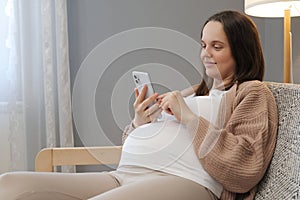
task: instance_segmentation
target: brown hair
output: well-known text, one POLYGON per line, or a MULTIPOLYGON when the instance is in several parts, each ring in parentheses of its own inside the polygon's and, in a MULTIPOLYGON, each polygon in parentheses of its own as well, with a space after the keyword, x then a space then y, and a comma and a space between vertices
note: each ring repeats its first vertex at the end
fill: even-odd
MULTIPOLYGON (((201 39, 202 35, 203 29, 208 22, 213 21, 218 21, 223 25, 224 31, 227 37, 231 49, 232 55, 236 63, 235 74, 233 79, 230 84, 225 86, 225 88, 231 87, 236 81, 239 84, 246 81, 253 80, 258 80, 262 81, 263 79, 265 67, 264 58, 258 31, 255 24, 250 17, 237 11, 222 11, 210 17, 204 24, 201 31, 201 39)), ((196 91, 196 95, 207 95, 212 86, 212 79, 207 76, 204 68, 203 78, 201 83, 196 91)))

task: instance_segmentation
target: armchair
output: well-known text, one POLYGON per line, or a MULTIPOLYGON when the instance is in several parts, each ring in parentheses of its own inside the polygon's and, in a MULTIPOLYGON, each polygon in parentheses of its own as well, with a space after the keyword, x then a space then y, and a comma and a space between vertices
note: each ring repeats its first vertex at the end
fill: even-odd
POLYGON ((118 164, 121 154, 121 146, 102 146, 100 147, 75 147, 53 148, 47 148, 43 149, 37 154, 35 162, 35 171, 40 172, 53 172, 55 166, 74 165, 85 165, 114 164, 118 164))
MULTIPOLYGON (((274 95, 278 108, 279 114, 279 121, 277 141, 275 151, 269 167, 264 177, 261 181, 255 198, 256 200, 277 199, 300 199, 300 114, 300 85, 296 84, 277 83, 271 82, 266 82, 266 83, 274 95)), ((119 162, 121 153, 121 146, 113 146, 109 147, 85 147, 63 148, 47 148, 40 151, 36 158, 36 171, 43 171, 52 172, 54 166, 69 165, 106 164, 116 164, 119 162)))

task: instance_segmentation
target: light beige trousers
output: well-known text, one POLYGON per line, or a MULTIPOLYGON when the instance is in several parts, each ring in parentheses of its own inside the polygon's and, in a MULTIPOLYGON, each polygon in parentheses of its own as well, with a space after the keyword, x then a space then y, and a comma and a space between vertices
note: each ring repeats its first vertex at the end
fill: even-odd
POLYGON ((0 176, 0 200, 14 200, 18 199, 23 200, 80 200, 86 199, 97 200, 169 200, 182 200, 186 199, 191 200, 215 200, 217 199, 209 190, 194 182, 180 177, 160 172, 156 172, 145 174, 132 174, 116 171, 110 172, 88 173, 49 173, 27 172, 16 172, 6 173, 0 176))

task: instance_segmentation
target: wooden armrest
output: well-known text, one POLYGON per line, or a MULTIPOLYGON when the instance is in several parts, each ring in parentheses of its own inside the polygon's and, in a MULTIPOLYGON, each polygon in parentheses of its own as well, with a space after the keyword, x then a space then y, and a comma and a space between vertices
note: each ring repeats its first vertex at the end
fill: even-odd
POLYGON ((53 172, 54 166, 75 165, 85 165, 108 164, 118 164, 121 154, 121 146, 102 146, 100 147, 76 147, 54 148, 46 148, 41 150, 37 155, 35 161, 35 171, 40 172, 53 172))

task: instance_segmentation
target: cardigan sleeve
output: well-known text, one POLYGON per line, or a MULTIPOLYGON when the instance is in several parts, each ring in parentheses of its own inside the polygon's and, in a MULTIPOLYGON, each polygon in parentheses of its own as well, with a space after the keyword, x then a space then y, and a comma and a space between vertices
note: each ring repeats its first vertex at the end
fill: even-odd
POLYGON ((232 108, 226 109, 226 112, 231 112, 228 117, 219 117, 226 120, 224 128, 217 128, 201 117, 187 125, 190 132, 195 132, 194 141, 194 145, 201 163, 207 172, 219 182, 223 185, 224 189, 236 193, 244 193, 250 191, 260 181, 264 174, 272 157, 275 146, 278 119, 276 103, 273 96, 266 86, 262 83, 255 83, 241 89, 233 99, 232 108))

